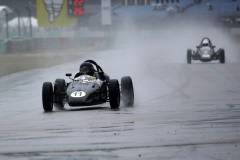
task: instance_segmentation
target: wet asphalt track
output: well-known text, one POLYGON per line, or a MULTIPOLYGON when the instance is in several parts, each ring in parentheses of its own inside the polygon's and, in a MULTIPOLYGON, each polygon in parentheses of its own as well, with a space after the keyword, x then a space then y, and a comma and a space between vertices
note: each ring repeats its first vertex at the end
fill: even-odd
POLYGON ((22 72, 0 78, 0 111, 0 159, 30 159, 34 160, 61 159, 79 159, 84 160, 113 159, 153 159, 204 160, 238 160, 240 155, 240 64, 237 58, 234 62, 229 61, 225 64, 220 64, 216 62, 203 64, 197 63, 190 65, 185 64, 185 55, 181 55, 177 59, 162 51, 160 56, 156 49, 151 51, 151 56, 141 56, 138 51, 134 51, 130 54, 123 50, 110 51, 104 51, 86 54, 83 59, 45 69, 39 69, 22 72), (80 63, 87 58, 95 59, 112 78, 120 78, 125 75, 130 75, 133 80, 136 100, 135 107, 127 107, 121 106, 119 110, 111 110, 108 103, 99 106, 83 108, 71 108, 66 105, 64 110, 55 110, 51 113, 44 113, 42 108, 41 95, 41 88, 44 81, 53 81, 57 78, 69 79, 64 76, 67 72, 76 73, 80 63), (162 61, 162 55, 166 61, 162 61))

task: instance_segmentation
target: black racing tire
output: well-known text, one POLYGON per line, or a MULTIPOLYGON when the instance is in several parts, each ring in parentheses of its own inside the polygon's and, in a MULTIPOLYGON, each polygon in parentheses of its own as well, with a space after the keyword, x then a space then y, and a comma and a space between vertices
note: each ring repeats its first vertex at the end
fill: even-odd
POLYGON ((220 48, 218 52, 219 54, 219 62, 223 64, 224 62, 225 64, 225 50, 221 48, 220 48))
POLYGON ((190 64, 191 64, 192 56, 192 51, 193 50, 189 49, 187 51, 187 63, 190 64))
POLYGON ((133 106, 134 102, 134 92, 132 80, 130 76, 124 76, 126 77, 122 77, 121 80, 121 93, 122 97, 121 97, 123 102, 125 106, 133 106))
POLYGON ((53 90, 52 83, 50 82, 45 82, 43 83, 42 92, 42 99, 43 107, 44 111, 49 112, 51 112, 53 108, 53 90))
POLYGON ((120 90, 119 83, 117 79, 111 79, 109 82, 109 97, 110 105, 112 109, 116 109, 119 108, 120 104, 120 90))
POLYGON ((65 88, 66 84, 64 79, 56 79, 54 85, 54 103, 53 103, 56 108, 63 108, 64 106, 63 99, 64 101, 64 95, 61 95, 60 92, 65 92, 65 88))

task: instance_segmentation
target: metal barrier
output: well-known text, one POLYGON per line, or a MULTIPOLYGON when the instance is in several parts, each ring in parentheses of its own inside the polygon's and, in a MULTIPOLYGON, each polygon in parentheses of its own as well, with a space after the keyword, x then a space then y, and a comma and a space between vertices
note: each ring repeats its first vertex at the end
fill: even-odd
POLYGON ((61 49, 59 50, 66 49, 81 49, 109 47, 110 44, 114 41, 113 38, 107 37, 93 37, 73 38, 62 37, 60 38, 38 38, 28 39, 16 38, 8 40, 2 41, 1 44, 1 51, 2 53, 6 53, 25 52, 35 50, 56 50, 61 49))

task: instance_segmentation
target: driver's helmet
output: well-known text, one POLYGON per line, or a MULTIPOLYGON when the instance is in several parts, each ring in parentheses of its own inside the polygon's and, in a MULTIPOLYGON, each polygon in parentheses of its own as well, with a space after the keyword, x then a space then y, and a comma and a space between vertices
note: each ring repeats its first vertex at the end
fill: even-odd
POLYGON ((210 46, 210 43, 208 39, 204 39, 202 42, 202 46, 210 46))
POLYGON ((95 70, 92 64, 88 62, 85 62, 81 64, 80 67, 79 71, 82 73, 91 73, 95 71, 95 70))

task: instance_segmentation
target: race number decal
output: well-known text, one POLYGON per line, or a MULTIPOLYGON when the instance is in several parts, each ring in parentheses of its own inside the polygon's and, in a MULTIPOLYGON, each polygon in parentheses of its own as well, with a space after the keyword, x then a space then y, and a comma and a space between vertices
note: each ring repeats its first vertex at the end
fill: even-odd
POLYGON ((72 93, 71 92, 71 97, 76 97, 74 98, 83 97, 87 94, 85 92, 81 91, 76 91, 72 93))

